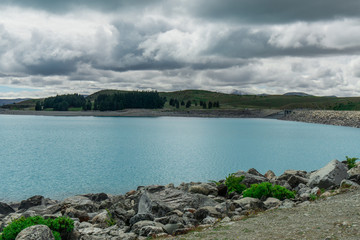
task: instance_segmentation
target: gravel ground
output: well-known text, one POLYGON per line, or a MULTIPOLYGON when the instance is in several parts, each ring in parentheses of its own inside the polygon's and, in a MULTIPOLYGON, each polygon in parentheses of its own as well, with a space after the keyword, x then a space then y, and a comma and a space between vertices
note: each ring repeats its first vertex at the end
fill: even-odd
POLYGON ((333 240, 342 239, 351 240, 360 239, 360 190, 353 190, 325 199, 319 199, 306 205, 285 209, 277 209, 259 213, 258 215, 234 222, 220 223, 213 228, 205 229, 200 232, 194 232, 169 238, 179 240, 204 239, 214 240, 247 239, 252 239, 256 240, 263 239, 269 240, 274 239, 312 239, 333 240))

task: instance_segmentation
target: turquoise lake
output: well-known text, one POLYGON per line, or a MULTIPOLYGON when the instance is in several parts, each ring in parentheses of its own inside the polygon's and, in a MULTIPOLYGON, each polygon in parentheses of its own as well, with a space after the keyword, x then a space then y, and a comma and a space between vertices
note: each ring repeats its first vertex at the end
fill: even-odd
POLYGON ((360 129, 353 128, 263 119, 190 118, 164 117, 153 118, 137 117, 60 117, 0 115, 0 174, 1 178, 0 191, 0 201, 18 201, 34 195, 41 195, 55 199, 62 199, 68 196, 79 194, 101 192, 116 194, 122 194, 141 185, 162 184, 174 183, 176 186, 182 182, 216 180, 223 179, 230 173, 240 170, 247 170, 252 167, 263 173, 270 169, 279 175, 286 169, 312 170, 320 168, 333 159, 344 160, 346 155, 359 158, 360 129))

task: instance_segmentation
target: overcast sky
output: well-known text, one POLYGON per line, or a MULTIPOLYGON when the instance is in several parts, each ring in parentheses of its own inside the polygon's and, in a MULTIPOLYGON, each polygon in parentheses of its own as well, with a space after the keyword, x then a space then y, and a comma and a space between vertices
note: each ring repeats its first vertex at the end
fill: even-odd
POLYGON ((171 91, 189 89, 202 89, 225 92, 238 90, 254 93, 280 94, 297 91, 317 95, 360 96, 360 0, 354 0, 296 0, 152 0, 64 0, 60 1, 40 0, 0 0, 0 98, 39 97, 70 93, 90 94, 102 89, 146 90, 171 91))

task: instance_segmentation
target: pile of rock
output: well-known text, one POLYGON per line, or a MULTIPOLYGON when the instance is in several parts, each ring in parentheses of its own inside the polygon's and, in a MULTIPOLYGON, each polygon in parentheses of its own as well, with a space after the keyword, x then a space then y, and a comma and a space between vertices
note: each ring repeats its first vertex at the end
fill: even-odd
POLYGON ((360 128, 360 111, 341 111, 309 110, 296 110, 282 118, 284 120, 298 121, 302 122, 315 123, 333 125, 344 126, 355 127, 360 128))
MULTIPOLYGON (((228 195, 224 180, 220 180, 220 184, 210 183, 183 183, 176 187, 172 184, 164 186, 156 185, 138 188, 123 195, 114 196, 103 193, 74 196, 61 201, 46 199, 41 196, 35 196, 21 202, 12 204, 0 203, 0 231, 12 221, 22 216, 26 217, 39 215, 45 218, 55 218, 61 216, 67 216, 75 220, 75 227, 68 239, 109 239, 113 240, 120 239, 144 239, 150 236, 164 236, 185 233, 196 227, 209 227, 220 221, 239 220, 255 212, 275 208, 287 208, 302 204, 309 204, 309 200, 314 196, 329 196, 337 191, 328 191, 342 186, 348 186, 359 187, 360 175, 360 166, 347 170, 347 164, 334 160, 321 169, 313 172, 288 170, 278 177, 270 170, 264 176, 254 169, 250 169, 246 172, 240 171, 234 175, 239 176, 245 176, 243 183, 249 187, 254 183, 269 182, 280 185, 297 192, 295 199, 281 201, 275 198, 257 199, 247 197, 234 193, 228 195), (328 189, 325 193, 320 189, 328 189)), ((42 226, 29 229, 19 237, 29 234, 36 234, 38 240, 40 233, 49 234, 47 230, 42 226)))

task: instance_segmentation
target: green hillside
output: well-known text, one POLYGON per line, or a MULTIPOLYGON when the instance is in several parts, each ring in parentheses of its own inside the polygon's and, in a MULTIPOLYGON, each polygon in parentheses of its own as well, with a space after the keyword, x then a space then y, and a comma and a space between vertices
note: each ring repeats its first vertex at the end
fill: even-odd
POLYGON ((247 95, 241 95, 227 94, 207 91, 199 90, 184 90, 186 91, 166 92, 159 93, 160 95, 166 97, 168 100, 172 98, 178 99, 180 101, 186 101, 190 100, 212 102, 216 101, 220 102, 221 109, 237 109, 250 108, 273 109, 296 109, 296 108, 340 110, 360 110, 360 97, 343 98, 329 97, 303 96, 267 95, 269 96, 247 95))
MULTIPOLYGON (((190 101, 191 105, 190 109, 203 109, 200 105, 200 101, 208 103, 209 102, 220 102, 220 109, 242 109, 246 108, 267 109, 297 109, 301 108, 310 109, 335 110, 360 110, 360 97, 341 97, 343 98, 331 97, 303 96, 285 95, 269 95, 265 96, 253 95, 241 95, 229 94, 200 90, 183 90, 185 91, 163 92, 159 92, 160 97, 166 97, 167 101, 164 107, 166 109, 177 109, 169 104, 170 99, 175 99, 181 102, 186 102, 190 101)), ((22 102, 3 106, 4 108, 17 109, 26 109, 33 110, 35 106, 36 102, 44 99, 32 99, 22 102)), ((112 94, 118 92, 128 92, 130 91, 114 90, 102 90, 92 94, 87 97, 90 101, 94 101, 99 94, 112 94)), ((179 109, 186 109, 185 105, 181 105, 179 109)))

